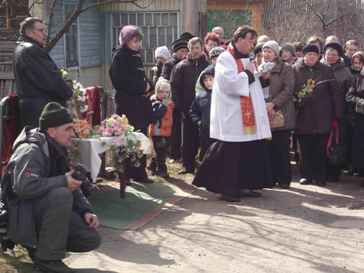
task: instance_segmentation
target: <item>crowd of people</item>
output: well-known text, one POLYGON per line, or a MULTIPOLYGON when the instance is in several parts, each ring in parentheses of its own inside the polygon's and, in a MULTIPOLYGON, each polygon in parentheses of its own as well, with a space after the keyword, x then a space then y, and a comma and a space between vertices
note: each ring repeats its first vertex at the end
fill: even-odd
MULTIPOLYGON (((156 65, 150 80, 146 75, 140 51, 142 46, 143 34, 138 26, 128 25, 120 29, 119 46, 113 53, 110 76, 115 91, 116 114, 128 116, 130 124, 153 140, 155 154, 149 163, 146 157, 142 158, 139 167, 127 166, 125 175, 141 183, 153 183, 148 174, 168 177, 167 159, 182 162, 181 174, 195 174, 193 184, 219 194, 224 201, 237 202, 246 197, 259 197, 263 188, 279 187, 288 189, 292 180, 291 153, 300 164, 300 184, 325 186, 327 182, 338 181, 343 171, 364 176, 364 143, 360 140, 364 135, 364 54, 356 40, 349 40, 343 46, 336 36, 329 36, 324 40, 317 36, 310 37, 307 41, 281 44, 265 35, 260 35, 250 26, 238 26, 230 40, 225 40, 223 27, 216 26, 202 39, 186 32, 171 44, 158 47, 155 51, 156 65)), ((15 142, 12 155, 2 178, 2 200, 6 201, 9 217, 8 229, 10 239, 27 247, 35 265, 35 272, 74 272, 62 262, 67 250, 83 252, 97 248, 101 243, 97 229, 99 222, 81 189, 82 181, 75 174, 68 157, 67 149, 72 145, 73 121, 65 106, 72 95, 72 90, 66 83, 45 48, 46 38, 44 22, 38 18, 31 17, 22 21, 20 29, 21 38, 15 50, 15 73, 22 131, 15 142)))
POLYGON ((325 40, 318 36, 312 36, 306 41, 280 44, 266 35, 259 35, 251 27, 239 27, 230 40, 225 40, 223 28, 218 26, 201 38, 185 32, 170 45, 159 46, 155 51, 156 65, 153 69, 152 81, 148 80, 142 68, 142 59, 139 53, 141 46, 142 34, 137 26, 125 26, 120 33, 120 54, 115 57, 110 72, 112 83, 116 90, 116 102, 118 113, 127 115, 134 125, 133 115, 139 115, 145 122, 139 127, 144 133, 149 125, 163 133, 163 141, 153 135, 157 161, 153 159, 149 169, 155 174, 168 177, 165 161, 169 158, 173 161, 180 161, 184 167, 179 174, 195 174, 194 184, 221 194, 223 200, 236 201, 245 196, 260 196, 259 189, 277 186, 288 189, 292 180, 291 166, 292 152, 299 165, 301 184, 316 184, 324 187, 327 182, 337 182, 342 172, 363 175, 362 145, 360 139, 363 134, 364 102, 361 92, 363 75, 364 55, 357 40, 349 40, 343 46, 337 36, 328 36, 325 40), (148 93, 154 84, 155 92, 150 101, 148 93), (132 100, 141 100, 137 107, 133 106, 132 100), (139 45, 133 49, 132 43, 139 45), (123 78, 123 84, 117 84, 123 78), (124 96, 120 102, 119 96, 124 96))

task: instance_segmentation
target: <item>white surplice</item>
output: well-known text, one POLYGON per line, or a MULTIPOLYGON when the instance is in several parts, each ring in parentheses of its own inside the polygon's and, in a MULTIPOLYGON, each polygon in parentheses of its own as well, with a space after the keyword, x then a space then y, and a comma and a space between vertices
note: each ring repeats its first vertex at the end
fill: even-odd
MULTIPOLYGON (((215 69, 215 77, 212 94, 211 105, 210 130, 210 137, 219 140, 229 142, 244 142, 271 138, 271 131, 262 88, 256 72, 255 77, 255 81, 249 85, 248 76, 245 72, 238 73, 238 68, 234 58, 227 50, 218 57, 215 69), (244 134, 243 125, 240 101, 240 96, 249 96, 251 97, 255 114, 256 130, 255 134, 244 134)), ((243 58, 242 61, 245 67, 250 63, 249 58, 243 58)))

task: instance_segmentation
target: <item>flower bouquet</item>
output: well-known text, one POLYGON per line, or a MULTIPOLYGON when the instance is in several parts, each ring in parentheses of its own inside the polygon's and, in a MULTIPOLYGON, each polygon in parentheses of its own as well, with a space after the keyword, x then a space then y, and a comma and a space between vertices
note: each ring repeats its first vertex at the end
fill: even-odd
POLYGON ((312 95, 313 91, 316 86, 316 84, 315 80, 311 79, 308 79, 305 84, 304 84, 302 89, 297 92, 295 98, 295 103, 296 101, 299 107, 303 106, 303 102, 304 98, 305 98, 312 95))
POLYGON ((74 122, 74 129, 75 133, 78 138, 88 138, 92 136, 93 132, 91 125, 86 121, 88 120, 80 120, 76 119, 74 122))
POLYGON ((116 170, 120 171, 125 172, 126 165, 129 165, 137 167, 140 166, 140 160, 143 156, 143 152, 140 140, 134 136, 135 132, 134 127, 130 125, 128 120, 125 115, 120 116, 115 114, 109 118, 103 121, 99 129, 99 134, 103 137, 114 137, 113 141, 111 145, 112 158, 113 164, 116 170))
POLYGON ((77 118, 78 119, 82 119, 83 114, 88 110, 87 100, 86 95, 86 91, 82 84, 79 82, 71 79, 67 70, 65 69, 60 69, 61 74, 63 78, 70 86, 73 90, 73 96, 69 103, 69 107, 73 116, 77 118))

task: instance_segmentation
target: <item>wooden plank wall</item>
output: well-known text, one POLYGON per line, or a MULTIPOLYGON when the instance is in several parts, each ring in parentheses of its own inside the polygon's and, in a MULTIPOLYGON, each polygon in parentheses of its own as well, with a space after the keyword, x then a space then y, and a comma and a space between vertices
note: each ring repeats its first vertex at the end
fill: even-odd
POLYGON ((13 72, 13 52, 16 44, 15 41, 0 41, 0 99, 7 95, 10 92, 15 90, 15 80, 13 72))

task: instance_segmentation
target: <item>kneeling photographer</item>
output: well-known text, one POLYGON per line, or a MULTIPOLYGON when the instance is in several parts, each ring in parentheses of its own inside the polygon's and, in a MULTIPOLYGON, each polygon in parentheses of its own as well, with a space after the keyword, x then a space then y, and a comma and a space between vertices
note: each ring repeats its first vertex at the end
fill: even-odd
POLYGON ((9 212, 8 235, 11 240, 26 247, 34 263, 36 272, 74 272, 62 262, 66 251, 79 252, 87 252, 95 249, 100 245, 101 239, 96 229, 99 225, 99 221, 96 215, 92 213, 91 206, 81 190, 82 179, 77 174, 80 170, 70 170, 67 149, 72 145, 73 129, 73 120, 66 108, 55 102, 51 102, 44 107, 39 122, 39 128, 33 129, 25 128, 15 141, 12 155, 3 179, 7 176, 11 182, 7 190, 7 204, 9 212))

